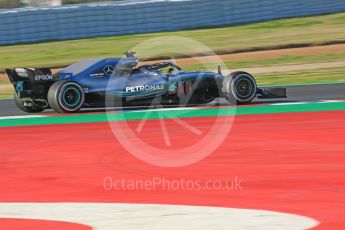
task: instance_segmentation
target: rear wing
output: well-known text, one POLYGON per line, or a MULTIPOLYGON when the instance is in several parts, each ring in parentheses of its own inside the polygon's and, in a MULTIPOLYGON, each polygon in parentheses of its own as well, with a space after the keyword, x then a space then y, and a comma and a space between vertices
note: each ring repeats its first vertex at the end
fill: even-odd
POLYGON ((50 69, 46 68, 16 68, 14 69, 6 69, 6 72, 19 98, 28 97, 45 97, 50 85, 54 83, 54 78, 50 69))
POLYGON ((9 78, 12 83, 15 83, 19 81, 29 81, 36 82, 53 80, 53 76, 51 70, 48 68, 16 68, 14 69, 6 69, 6 72, 9 78))

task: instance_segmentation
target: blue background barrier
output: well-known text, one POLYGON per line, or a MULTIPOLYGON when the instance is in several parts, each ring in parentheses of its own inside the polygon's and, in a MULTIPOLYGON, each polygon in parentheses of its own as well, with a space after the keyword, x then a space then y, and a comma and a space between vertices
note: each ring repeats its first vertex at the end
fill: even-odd
POLYGON ((305 16, 345 11, 345 0, 222 0, 158 0, 154 1, 133 1, 118 3, 85 4, 48 8, 28 8, 5 10, 0 10, 0 45, 33 42, 48 40, 61 40, 116 35, 169 31, 199 27, 216 26, 259 21, 288 17, 305 16))

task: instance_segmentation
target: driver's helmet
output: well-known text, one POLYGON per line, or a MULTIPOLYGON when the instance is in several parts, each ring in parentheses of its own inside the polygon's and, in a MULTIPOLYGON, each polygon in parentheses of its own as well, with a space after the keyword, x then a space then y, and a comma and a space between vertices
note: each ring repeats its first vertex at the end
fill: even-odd
POLYGON ((177 75, 181 72, 177 69, 172 67, 170 69, 169 67, 168 74, 171 75, 177 75))
POLYGON ((139 58, 135 57, 127 57, 129 58, 124 58, 119 61, 116 67, 116 74, 125 75, 127 75, 131 73, 138 64, 139 62, 139 58))

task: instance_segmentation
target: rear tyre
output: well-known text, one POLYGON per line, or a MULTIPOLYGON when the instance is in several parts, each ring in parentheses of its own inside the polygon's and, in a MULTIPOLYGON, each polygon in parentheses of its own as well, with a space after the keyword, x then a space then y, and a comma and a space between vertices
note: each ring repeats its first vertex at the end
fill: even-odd
POLYGON ((14 94, 14 100, 17 107, 21 110, 27 113, 39 113, 45 110, 45 108, 44 107, 36 106, 37 105, 26 106, 23 100, 24 99, 19 98, 16 92, 14 94))
POLYGON ((257 90, 257 86, 256 82, 254 78, 251 74, 244 72, 234 72, 224 78, 223 83, 222 92, 224 96, 230 103, 235 104, 245 104, 250 102, 255 98, 257 90))
POLYGON ((50 88, 48 92, 48 102, 51 108, 55 111, 59 113, 70 113, 77 112, 80 110, 84 103, 85 99, 85 94, 81 86, 78 84, 74 82, 66 81, 58 81, 53 84, 50 88))

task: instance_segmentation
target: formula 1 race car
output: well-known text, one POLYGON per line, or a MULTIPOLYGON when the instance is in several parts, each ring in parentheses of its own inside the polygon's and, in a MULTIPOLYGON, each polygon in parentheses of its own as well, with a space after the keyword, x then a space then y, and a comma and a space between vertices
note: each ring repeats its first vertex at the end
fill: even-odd
POLYGON ((186 72, 172 62, 163 62, 138 66, 139 61, 134 52, 125 52, 125 58, 84 59, 71 65, 54 74, 48 68, 24 68, 6 69, 9 78, 15 89, 14 100, 19 109, 29 113, 37 113, 49 108, 61 113, 76 112, 83 108, 107 107, 106 99, 112 98, 119 106, 133 106, 150 105, 159 98, 158 103, 162 105, 185 105, 206 104, 218 97, 226 98, 232 104, 245 104, 250 102, 257 96, 262 99, 271 98, 286 98, 286 88, 258 88, 255 79, 251 74, 244 72, 234 72, 227 76, 223 76, 219 66, 218 73, 205 71, 193 72, 186 72))

